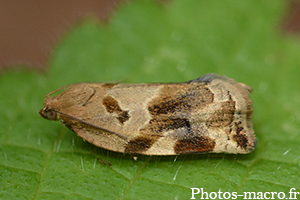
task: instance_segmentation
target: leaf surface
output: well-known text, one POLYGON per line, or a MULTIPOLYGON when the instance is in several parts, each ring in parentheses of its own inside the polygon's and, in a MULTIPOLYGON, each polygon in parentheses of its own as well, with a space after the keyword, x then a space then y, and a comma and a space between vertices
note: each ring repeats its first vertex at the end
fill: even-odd
MULTIPOLYGON (((190 188, 203 188, 205 192, 250 192, 284 192, 288 195, 291 187, 300 190, 300 97, 299 38, 281 36, 276 28, 285 7, 285 1, 264 1, 260 2, 248 1, 185 1, 175 0, 163 6, 151 1, 136 1, 125 4, 116 11, 109 24, 103 25, 95 19, 84 20, 69 31, 58 43, 49 61, 48 71, 43 74, 25 71, 9 71, 0 76, 1 111, 0 118, 0 199, 6 199, 180 199, 188 199, 192 197, 190 188), (42 119, 38 114, 46 94, 66 84, 77 82, 126 82, 130 83, 151 82, 182 82, 197 78, 208 72, 216 73, 228 76, 253 87, 254 91, 251 96, 255 107, 253 121, 258 141, 256 150, 248 155, 207 154, 161 157, 139 156, 137 162, 130 156, 108 151, 89 144, 59 123, 42 119), (111 162, 111 167, 98 163, 98 158, 111 162)), ((194 197, 199 200, 200 195, 194 197)))

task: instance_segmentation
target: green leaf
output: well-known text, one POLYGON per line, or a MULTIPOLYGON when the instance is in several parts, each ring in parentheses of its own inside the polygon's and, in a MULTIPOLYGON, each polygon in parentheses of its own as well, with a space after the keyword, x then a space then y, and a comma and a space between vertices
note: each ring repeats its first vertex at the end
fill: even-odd
MULTIPOLYGON (((73 27, 57 45, 49 62, 48 71, 44 74, 25 71, 9 71, 0 76, 1 111, 0 118, 0 199, 154 199, 191 199, 191 188, 202 188, 206 192, 238 192, 239 196, 245 192, 284 192, 289 196, 290 187, 300 191, 300 121, 299 62, 300 42, 298 37, 287 38, 278 33, 277 26, 285 7, 285 1, 209 1, 175 0, 163 6, 151 1, 134 1, 120 7, 107 25, 103 25, 95 19, 87 19, 73 27), (38 113, 42 106, 45 95, 61 86, 75 82, 180 82, 194 79, 208 72, 223 74, 252 86, 255 90, 251 96, 255 108, 253 121, 258 141, 256 150, 248 155, 204 154, 160 157, 139 156, 137 162, 130 156, 101 149, 87 143, 59 123, 42 119, 38 113), (98 158, 111 162, 112 166, 104 165, 98 162, 98 158)), ((195 199, 200 199, 200 195, 195 195, 195 199)))

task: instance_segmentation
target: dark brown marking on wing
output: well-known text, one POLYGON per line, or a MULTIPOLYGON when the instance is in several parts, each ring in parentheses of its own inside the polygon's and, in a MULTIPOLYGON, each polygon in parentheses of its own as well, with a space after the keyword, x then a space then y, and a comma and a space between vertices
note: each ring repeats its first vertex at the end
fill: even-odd
POLYGON ((153 136, 151 137, 139 136, 130 140, 125 147, 124 152, 127 153, 131 153, 133 154, 138 153, 142 153, 146 151, 157 141, 159 137, 155 137, 153 136))
POLYGON ((118 103, 113 97, 109 96, 108 96, 104 98, 102 102, 106 109, 108 113, 114 113, 118 115, 116 118, 118 119, 121 124, 124 124, 128 119, 129 121, 130 115, 129 117, 128 111, 126 111, 122 110, 118 103))
POLYGON ((205 136, 193 136, 195 137, 187 138, 179 140, 175 143, 174 150, 176 154, 185 154, 194 153, 209 152, 213 151, 216 144, 215 140, 205 136))
POLYGON ((243 127, 242 128, 242 123, 240 120, 239 122, 235 122, 236 130, 236 134, 234 135, 233 136, 234 141, 238 142, 237 143, 237 147, 238 146, 243 149, 246 149, 249 144, 248 138, 243 127))
POLYGON ((201 83, 195 83, 191 84, 165 85, 161 92, 159 96, 155 98, 148 104, 148 108, 149 112, 154 118, 158 115, 175 115, 178 113, 188 113, 192 110, 198 109, 208 104, 213 102, 213 93, 208 89, 204 83, 200 84, 201 83))
POLYGON ((122 110, 119 105, 117 101, 112 97, 110 96, 108 96, 103 99, 103 104, 106 108, 107 112, 112 113, 117 112, 121 112, 122 110))
POLYGON ((188 101, 184 101, 184 99, 168 99, 168 97, 165 97, 159 104, 155 104, 148 107, 148 109, 151 115, 157 115, 164 114, 173 113, 177 111, 185 109, 186 110, 190 109, 191 107, 191 106, 188 101))
POLYGON ((220 108, 214 111, 216 112, 210 114, 212 115, 209 117, 209 121, 206 123, 208 127, 224 127, 229 125, 233 122, 234 118, 235 110, 235 101, 229 100, 224 102, 223 102, 220 108))
POLYGON ((122 111, 118 116, 117 118, 122 124, 128 120, 129 120, 130 117, 129 116, 128 111, 122 111))
POLYGON ((173 130, 177 129, 184 128, 188 131, 190 131, 191 127, 189 120, 184 118, 154 118, 156 119, 151 119, 149 122, 149 126, 146 128, 153 130, 150 132, 159 132, 173 130))
POLYGON ((240 134, 242 133, 238 134, 237 134, 233 136, 234 140, 236 141, 238 146, 243 149, 246 149, 248 145, 248 139, 246 135, 244 134, 240 134))

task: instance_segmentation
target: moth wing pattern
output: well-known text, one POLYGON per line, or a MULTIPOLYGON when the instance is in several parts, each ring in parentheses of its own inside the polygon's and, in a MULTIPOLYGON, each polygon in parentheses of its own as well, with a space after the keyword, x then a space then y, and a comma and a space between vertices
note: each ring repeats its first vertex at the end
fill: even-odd
POLYGON ((251 120, 253 111, 252 102, 249 95, 253 89, 244 83, 239 83, 226 77, 213 74, 207 74, 199 78, 183 83, 161 84, 95 84, 83 83, 72 85, 59 95, 45 101, 44 107, 51 107, 62 113, 59 117, 65 125, 87 141, 97 146, 110 150, 123 153, 153 155, 173 155, 210 152, 217 153, 249 153, 254 149, 256 142, 251 120))

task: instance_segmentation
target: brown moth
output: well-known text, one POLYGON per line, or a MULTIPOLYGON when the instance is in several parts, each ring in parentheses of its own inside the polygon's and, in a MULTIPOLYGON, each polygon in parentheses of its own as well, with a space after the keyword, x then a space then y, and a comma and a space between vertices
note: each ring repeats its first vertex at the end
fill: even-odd
POLYGON ((248 97, 253 88, 245 84, 236 82, 232 79, 214 74, 207 74, 194 80, 182 83, 158 84, 129 84, 81 83, 63 87, 67 89, 60 94, 52 97, 50 95, 61 89, 55 90, 47 95, 44 102, 44 108, 39 112, 42 117, 51 120, 60 120, 69 128, 85 140, 99 147, 118 152, 134 154, 157 155, 174 155, 209 152, 216 153, 238 153, 243 154, 251 152, 255 148, 256 142, 251 119, 253 111, 252 100, 248 97))

